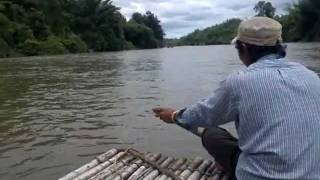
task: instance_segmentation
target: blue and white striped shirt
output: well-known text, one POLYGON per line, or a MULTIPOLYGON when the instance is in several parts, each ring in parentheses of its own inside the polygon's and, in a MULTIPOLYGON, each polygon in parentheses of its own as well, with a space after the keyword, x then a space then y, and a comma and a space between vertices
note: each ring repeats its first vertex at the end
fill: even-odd
POLYGON ((240 155, 236 170, 236 175, 239 180, 291 179, 299 180, 306 179, 320 179, 320 79, 316 74, 303 66, 297 63, 290 62, 285 59, 279 59, 274 55, 269 55, 261 59, 244 70, 236 74, 229 76, 211 96, 186 109, 177 119, 181 123, 193 127, 213 127, 233 121, 235 122, 237 131, 239 138, 239 146, 242 151, 240 155))

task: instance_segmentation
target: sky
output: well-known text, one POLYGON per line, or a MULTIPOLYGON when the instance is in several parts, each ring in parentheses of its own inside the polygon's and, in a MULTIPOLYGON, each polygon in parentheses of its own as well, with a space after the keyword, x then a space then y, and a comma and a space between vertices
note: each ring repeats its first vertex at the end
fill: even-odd
MULTIPOLYGON (((113 3, 120 8, 121 13, 128 19, 131 17, 132 13, 137 12, 144 13, 149 10, 155 14, 159 19, 166 34, 166 38, 177 38, 192 32, 196 29, 202 29, 222 22, 231 18, 239 18, 244 19, 252 17, 255 13, 253 9, 254 6, 259 0, 113 0, 113 3)), ((269 0, 277 10, 277 14, 284 14, 287 6, 297 0, 269 0)))

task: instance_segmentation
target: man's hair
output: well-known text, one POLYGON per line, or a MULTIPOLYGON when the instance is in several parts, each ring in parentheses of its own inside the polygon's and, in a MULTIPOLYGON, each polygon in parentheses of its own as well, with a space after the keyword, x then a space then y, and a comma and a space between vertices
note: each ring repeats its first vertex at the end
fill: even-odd
POLYGON ((279 41, 277 41, 275 46, 259 46, 246 43, 242 42, 239 40, 237 40, 236 43, 236 47, 239 51, 241 54, 243 51, 243 43, 246 46, 250 56, 252 63, 256 62, 256 61, 265 56, 271 54, 277 54, 278 56, 278 58, 284 58, 286 55, 286 46, 282 45, 279 41))

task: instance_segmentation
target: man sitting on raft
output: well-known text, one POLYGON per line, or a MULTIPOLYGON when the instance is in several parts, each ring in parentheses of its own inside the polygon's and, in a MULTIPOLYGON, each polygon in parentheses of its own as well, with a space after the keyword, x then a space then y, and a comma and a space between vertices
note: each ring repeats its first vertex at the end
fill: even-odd
POLYGON ((203 127, 207 128, 202 137, 203 145, 208 151, 224 168, 234 178, 241 180, 261 180, 272 179, 277 180, 284 179, 297 180, 308 179, 313 180, 320 179, 320 79, 316 74, 300 64, 291 62, 285 58, 286 54, 285 49, 281 43, 281 36, 282 28, 281 24, 272 19, 264 17, 255 17, 241 23, 238 30, 238 35, 233 41, 241 60, 248 68, 238 73, 231 75, 221 82, 220 87, 211 95, 204 100, 184 109, 176 111, 172 108, 154 108, 155 115, 167 123, 177 123, 189 127, 203 127), (234 120, 239 138, 238 140, 219 126, 234 120))

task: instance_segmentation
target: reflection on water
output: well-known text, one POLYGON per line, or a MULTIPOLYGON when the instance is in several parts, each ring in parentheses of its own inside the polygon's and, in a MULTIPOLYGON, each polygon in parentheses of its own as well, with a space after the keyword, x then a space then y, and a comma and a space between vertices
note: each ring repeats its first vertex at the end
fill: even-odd
MULTIPOLYGON (((151 151, 156 151, 179 156, 208 156, 202 148, 199 139, 175 126, 163 124, 152 117, 151 108, 159 105, 181 107, 188 105, 206 96, 216 88, 219 82, 229 74, 243 68, 237 57, 235 50, 230 46, 209 46, 205 47, 184 47, 165 49, 74 55, 50 57, 36 57, 0 60, 0 179, 55 179, 84 163, 95 156, 113 147, 134 147, 151 151)), ((320 44, 289 44, 289 58, 302 63, 320 73, 320 44)), ((233 125, 226 125, 230 130, 234 131, 233 125)))

